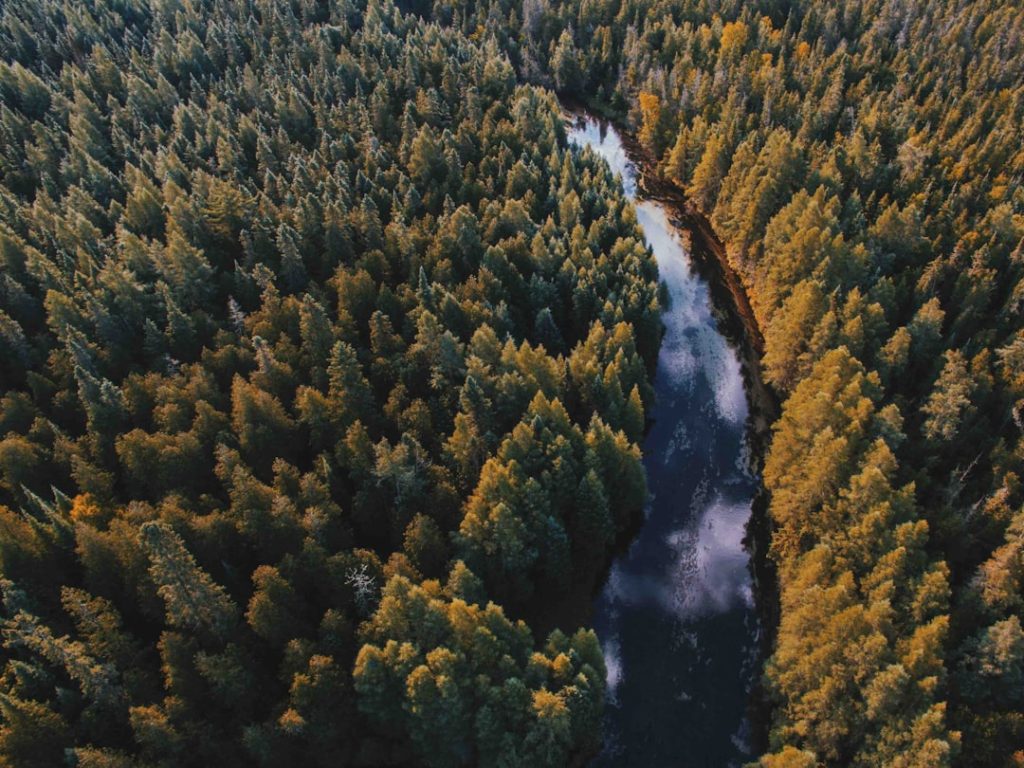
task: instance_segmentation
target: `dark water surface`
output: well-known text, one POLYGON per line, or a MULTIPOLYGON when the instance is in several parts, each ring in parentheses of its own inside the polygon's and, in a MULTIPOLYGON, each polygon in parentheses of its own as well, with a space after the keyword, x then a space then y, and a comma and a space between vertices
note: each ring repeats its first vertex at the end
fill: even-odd
POLYGON ((622 178, 626 192, 635 202, 639 220, 671 299, 662 317, 665 330, 657 366, 652 426, 643 445, 650 495, 645 522, 627 551, 614 560, 607 583, 594 604, 593 624, 603 646, 608 672, 608 697, 605 749, 592 766, 701 767, 723 768, 749 761, 747 708, 758 659, 758 626, 744 534, 758 482, 750 470, 745 428, 748 406, 738 355, 715 326, 708 284, 696 274, 667 210, 658 202, 637 198, 637 173, 613 127, 584 116, 570 129, 570 141, 598 152, 622 178))

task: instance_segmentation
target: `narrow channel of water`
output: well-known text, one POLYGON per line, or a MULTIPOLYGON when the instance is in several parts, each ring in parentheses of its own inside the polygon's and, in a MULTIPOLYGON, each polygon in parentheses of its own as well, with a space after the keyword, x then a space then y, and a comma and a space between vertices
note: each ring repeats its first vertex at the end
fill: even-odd
POLYGON ((609 674, 605 749, 591 765, 655 768, 741 765, 750 759, 747 711, 758 660, 758 626, 744 534, 758 482, 750 471, 746 437, 748 407, 739 358, 715 325, 708 283, 697 275, 667 209, 657 202, 638 198, 637 173, 615 128, 585 116, 570 127, 570 142, 595 150, 621 176, 626 193, 634 200, 646 241, 653 251, 670 299, 662 317, 665 330, 656 370, 653 423, 643 445, 650 495, 644 523, 628 550, 615 559, 606 584, 594 604, 593 623, 603 647, 609 674))

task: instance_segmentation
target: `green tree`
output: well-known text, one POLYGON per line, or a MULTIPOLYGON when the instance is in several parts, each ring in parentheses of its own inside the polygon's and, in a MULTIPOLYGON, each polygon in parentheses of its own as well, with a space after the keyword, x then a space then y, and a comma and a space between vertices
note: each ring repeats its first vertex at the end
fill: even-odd
POLYGON ((223 588, 214 582, 206 572, 198 566, 179 536, 167 524, 155 521, 146 523, 140 529, 141 539, 150 557, 150 576, 157 587, 157 591, 165 604, 167 625, 174 627, 204 632, 220 639, 226 638, 236 626, 238 608, 223 588))

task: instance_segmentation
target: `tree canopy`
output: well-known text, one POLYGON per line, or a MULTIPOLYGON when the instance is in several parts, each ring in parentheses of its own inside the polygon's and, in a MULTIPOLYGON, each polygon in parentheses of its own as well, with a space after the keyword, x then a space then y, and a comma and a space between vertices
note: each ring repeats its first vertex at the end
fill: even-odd
POLYGON ((558 103, 548 91, 521 84, 499 42, 422 19, 414 9, 385 2, 40 3, 24 1, 0 8, 0 361, 0 566, 3 601, 0 762, 9 766, 366 765, 563 765, 599 745, 605 671, 594 633, 571 626, 539 638, 528 625, 548 601, 597 579, 615 537, 640 513, 646 494, 639 449, 659 338, 657 271, 621 190, 601 159, 568 147, 558 103))

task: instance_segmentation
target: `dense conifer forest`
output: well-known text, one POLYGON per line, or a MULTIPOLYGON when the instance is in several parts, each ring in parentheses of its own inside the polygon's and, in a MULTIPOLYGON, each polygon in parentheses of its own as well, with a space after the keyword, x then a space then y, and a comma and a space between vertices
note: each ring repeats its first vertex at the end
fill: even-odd
POLYGON ((784 402, 762 465, 781 615, 763 671, 772 729, 762 767, 1024 765, 1024 142, 1024 12, 1011 0, 754 0, 435 0, 6 0, 0 13, 0 765, 99 768, 280 765, 565 766, 599 749, 606 673, 599 642, 564 606, 587 601, 617 539, 637 521, 647 496, 640 451, 660 336, 658 272, 619 184, 596 154, 568 147, 557 92, 629 124, 653 162, 709 218, 747 290, 765 339, 762 374, 784 402))
POLYGON ((5 3, 2 15, 2 374, 1 535, 4 658, 0 760, 10 766, 461 764, 558 766, 599 743, 605 667, 590 631, 535 637, 527 623, 549 601, 593 580, 614 537, 640 511, 646 491, 638 447, 659 327, 656 272, 620 190, 596 157, 569 151, 553 95, 521 84, 493 41, 478 42, 379 2, 365 6, 265 3, 5 3))
MULTIPOLYGON (((926 2, 705 2, 701 0, 626 0, 567 2, 524 0, 506 44, 521 72, 629 122, 659 168, 708 216, 749 293, 765 340, 763 375, 785 401, 763 466, 773 528, 771 551, 780 579, 781 620, 764 677, 774 714, 767 766, 1003 766, 1024 764, 1024 513, 1022 509, 1024 373, 1024 16, 1017 2, 933 0, 926 2)), ((467 26, 495 18, 493 4, 467 26)), ((487 21, 496 36, 502 22, 487 21)))

